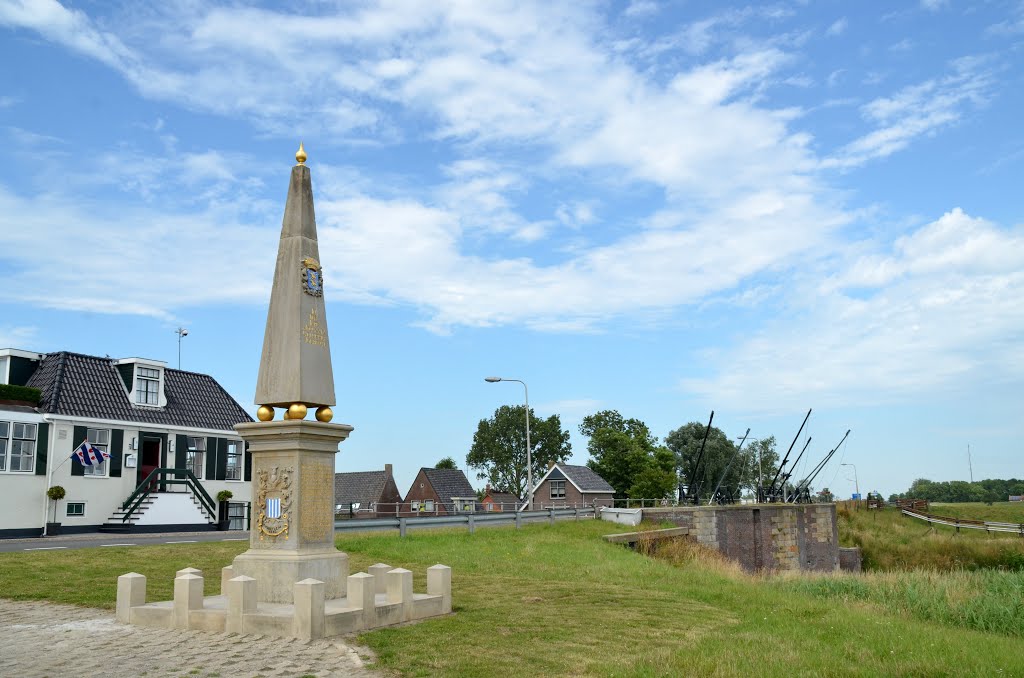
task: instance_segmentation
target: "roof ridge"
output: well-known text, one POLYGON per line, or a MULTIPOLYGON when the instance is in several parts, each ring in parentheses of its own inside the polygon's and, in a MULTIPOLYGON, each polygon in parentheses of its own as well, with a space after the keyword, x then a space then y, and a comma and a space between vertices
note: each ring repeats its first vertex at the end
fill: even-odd
POLYGON ((68 352, 67 351, 57 352, 58 358, 57 366, 55 371, 54 384, 51 412, 57 412, 65 374, 68 352))

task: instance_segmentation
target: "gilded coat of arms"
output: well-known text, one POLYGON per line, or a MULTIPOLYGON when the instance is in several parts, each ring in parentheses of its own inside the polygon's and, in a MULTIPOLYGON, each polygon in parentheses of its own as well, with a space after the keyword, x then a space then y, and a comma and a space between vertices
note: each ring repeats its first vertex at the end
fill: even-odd
POLYGON ((289 513, 291 509, 292 475, 292 469, 275 466, 269 469, 261 468, 257 470, 257 504, 259 511, 257 522, 257 527, 261 542, 267 536, 276 538, 283 535, 287 540, 289 525, 289 513))
POLYGON ((323 295, 323 273, 320 265, 318 261, 311 257, 305 257, 301 263, 302 285, 304 292, 312 296, 319 297, 323 295))

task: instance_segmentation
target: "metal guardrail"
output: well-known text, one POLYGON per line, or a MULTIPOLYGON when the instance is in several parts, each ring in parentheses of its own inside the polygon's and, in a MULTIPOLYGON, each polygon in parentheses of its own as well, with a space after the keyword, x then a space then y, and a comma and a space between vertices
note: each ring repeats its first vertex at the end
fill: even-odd
POLYGON ((552 524, 557 520, 588 518, 597 517, 594 507, 587 508, 554 508, 543 510, 508 512, 489 512, 467 513, 444 516, 440 515, 416 516, 412 517, 356 518, 335 521, 335 532, 390 530, 397 529, 403 538, 410 529, 466 526, 471 534, 480 526, 513 524, 518 528, 525 523, 547 521, 552 524))
POLYGON ((939 524, 954 527, 958 531, 962 528, 983 530, 990 532, 1017 533, 1024 538, 1024 523, 1019 524, 988 521, 965 520, 954 518, 933 515, 908 509, 901 509, 902 514, 925 521, 931 524, 939 524))

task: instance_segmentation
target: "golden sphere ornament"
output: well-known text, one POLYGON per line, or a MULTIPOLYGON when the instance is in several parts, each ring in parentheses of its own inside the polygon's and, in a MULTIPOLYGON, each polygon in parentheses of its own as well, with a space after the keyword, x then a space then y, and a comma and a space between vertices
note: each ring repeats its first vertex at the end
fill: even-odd
POLYGON ((270 407, 264 405, 259 407, 257 411, 257 418, 261 421, 265 422, 270 421, 274 418, 274 409, 270 407))
POLYGON ((307 406, 301 403, 293 403, 288 409, 288 419, 300 420, 304 419, 307 413, 307 406))
POLYGON ((324 423, 328 423, 332 420, 333 416, 333 412, 330 407, 322 406, 317 409, 315 415, 317 420, 324 423))

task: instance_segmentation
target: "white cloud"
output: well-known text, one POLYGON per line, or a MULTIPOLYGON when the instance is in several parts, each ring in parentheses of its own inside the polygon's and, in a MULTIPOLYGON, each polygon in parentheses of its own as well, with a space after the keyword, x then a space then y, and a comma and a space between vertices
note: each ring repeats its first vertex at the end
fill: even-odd
POLYGON ((830 158, 826 158, 822 163, 824 167, 848 167, 861 165, 874 158, 885 157, 905 148, 915 139, 961 120, 968 107, 985 105, 995 82, 982 59, 963 58, 951 63, 951 73, 941 78, 931 79, 919 84, 906 87, 889 97, 878 98, 864 105, 861 110, 867 121, 876 125, 876 129, 846 145, 830 158))
POLYGON ((949 7, 949 0, 920 0, 920 4, 922 8, 928 11, 935 12, 940 11, 949 7))
POLYGON ((885 251, 848 261, 823 286, 810 281, 787 294, 800 297, 798 317, 789 316, 734 346, 708 356, 717 369, 709 377, 684 379, 684 387, 727 406, 764 411, 779 411, 809 402, 839 405, 887 402, 906 394, 942 388, 970 377, 991 383, 1020 378, 1024 373, 1016 340, 1024 320, 1024 231, 1003 229, 956 209, 896 241, 885 251))
POLYGON ((32 344, 37 340, 38 334, 38 328, 34 326, 27 326, 5 325, 0 327, 0 348, 17 348, 25 350, 33 350, 32 344))
POLYGON ((831 24, 825 33, 828 36, 838 36, 843 34, 846 30, 848 26, 848 21, 844 16, 831 24))

